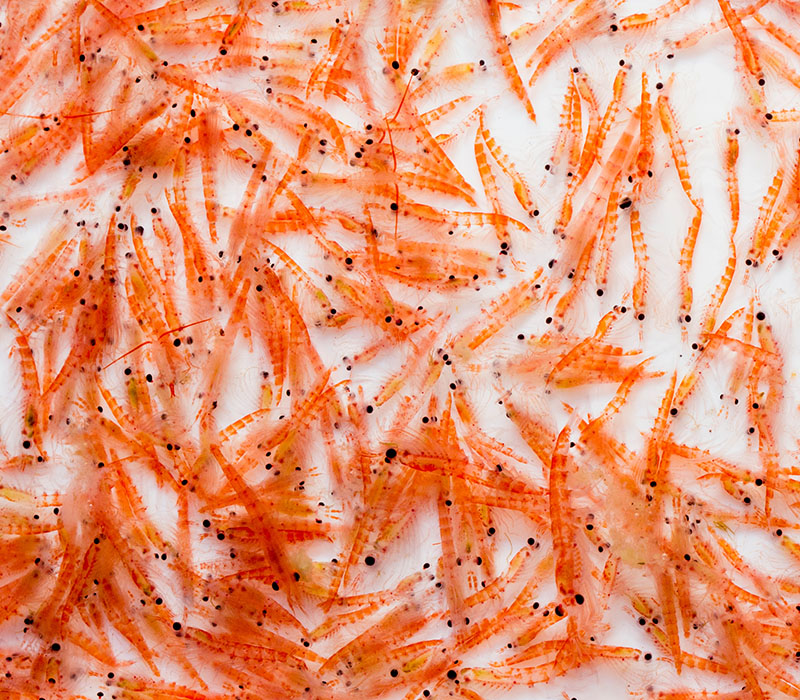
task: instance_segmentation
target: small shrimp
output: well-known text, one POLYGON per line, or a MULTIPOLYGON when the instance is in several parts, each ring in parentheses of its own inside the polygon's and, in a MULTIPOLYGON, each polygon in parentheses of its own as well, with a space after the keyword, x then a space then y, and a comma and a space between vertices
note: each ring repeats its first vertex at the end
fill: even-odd
POLYGON ((42 442, 42 418, 39 413, 39 408, 41 397, 39 377, 33 354, 26 336, 12 316, 7 313, 6 317, 9 324, 16 334, 17 349, 20 359, 22 386, 24 395, 23 426, 22 431, 24 436, 30 438, 42 456, 46 457, 42 442))
POLYGON ((699 209, 700 205, 693 195, 685 149, 679 134, 679 130, 675 116, 666 94, 662 92, 656 100, 661 126, 668 139, 674 163, 676 167, 681 185, 688 198, 695 208, 699 209))
POLYGON ((513 288, 491 302, 482 318, 460 333, 453 342, 454 351, 467 356, 485 342, 502 330, 514 316, 527 310, 536 300, 541 285, 538 281, 544 271, 540 268, 528 279, 524 280, 513 288))
POLYGON ((512 163, 508 156, 504 153, 491 134, 485 123, 485 110, 481 109, 480 114, 479 128, 482 139, 492 156, 506 176, 511 180, 515 196, 522 207, 531 215, 536 215, 537 211, 527 185, 512 163))
MULTIPOLYGON (((501 212, 501 207, 499 197, 499 189, 487 159, 487 150, 478 131, 476 135, 474 143, 474 150, 475 158, 483 188, 487 198, 495 214, 501 212)), ((504 222, 500 221, 496 231, 496 235, 499 241, 508 245, 510 242, 510 237, 508 233, 504 222)))
POLYGON ((739 155, 739 149, 738 136, 740 132, 738 128, 726 128, 726 140, 725 163, 726 181, 732 224, 732 234, 734 234, 738 228, 740 210, 738 177, 736 167, 739 155))
POLYGON ((758 79, 764 76, 757 55, 751 42, 748 34, 735 10, 731 6, 728 0, 717 0, 724 18, 734 37, 739 47, 745 66, 752 76, 758 79))
POLYGON ((621 30, 644 29, 651 27, 678 12, 690 3, 691 0, 670 0, 649 13, 637 13, 629 15, 620 19, 618 23, 621 30))
POLYGON ((581 0, 574 7, 571 14, 554 28, 537 47, 526 63, 526 67, 530 68, 538 58, 538 63, 529 81, 529 85, 533 85, 544 71, 567 45, 578 37, 582 31, 599 22, 604 8, 591 0, 581 0))
POLYGON ((567 485, 568 463, 570 458, 567 453, 570 433, 569 426, 565 426, 559 434, 556 440, 550 463, 549 491, 550 495, 550 513, 554 555, 556 559, 555 572, 557 589, 563 598, 574 595, 579 563, 576 557, 576 544, 569 523, 573 521, 569 514, 569 494, 567 485))
POLYGON ((689 276, 692 266, 694 251, 703 216, 703 212, 701 208, 697 207, 682 245, 679 263, 680 269, 681 303, 679 312, 681 320, 688 322, 691 319, 689 313, 691 309, 693 298, 693 292, 689 280, 689 276))
POLYGON ((775 209, 785 178, 785 172, 782 166, 779 166, 759 208, 758 218, 754 228, 752 242, 748 257, 757 262, 762 262, 766 257, 766 251, 770 246, 771 240, 766 240, 767 223, 775 209))
POLYGON ((506 38, 501 33, 501 20, 498 0, 487 0, 489 19, 496 50, 500 58, 501 66, 513 92, 522 103, 531 121, 536 123, 536 116, 529 97, 510 52, 506 38))
POLYGON ((554 150, 550 160, 552 165, 556 166, 560 163, 562 155, 567 148, 570 138, 575 135, 570 131, 570 122, 573 112, 573 103, 578 100, 577 91, 571 79, 568 85, 564 97, 560 116, 558 136, 554 150))
POLYGON ((636 269, 636 275, 632 292, 632 304, 638 316, 643 316, 645 305, 645 295, 647 287, 647 265, 648 259, 644 237, 641 227, 638 207, 632 207, 630 214, 630 231, 636 269))

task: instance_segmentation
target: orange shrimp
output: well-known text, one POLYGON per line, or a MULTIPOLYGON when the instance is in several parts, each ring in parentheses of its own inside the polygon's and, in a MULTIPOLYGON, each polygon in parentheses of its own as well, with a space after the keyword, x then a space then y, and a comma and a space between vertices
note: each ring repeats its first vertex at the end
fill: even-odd
MULTIPOLYGON (((600 212, 608 206, 613 184, 619 175, 623 172, 634 155, 635 132, 639 120, 631 118, 600 173, 595 181, 592 191, 577 216, 573 217, 568 227, 561 235, 569 240, 567 254, 567 258, 569 262, 577 258, 576 250, 585 234, 585 228, 593 221, 599 218, 600 212)), ((566 264, 562 259, 560 267, 564 268, 566 264)))
POLYGON ((581 31, 598 22, 602 15, 602 8, 588 0, 581 0, 572 10, 571 14, 553 29, 539 45, 526 63, 526 67, 530 67, 538 60, 537 66, 529 80, 529 85, 533 85, 542 73, 571 40, 577 37, 581 31))
POLYGON ((690 0, 670 0, 649 13, 637 13, 629 15, 620 19, 618 23, 620 28, 624 30, 648 28, 678 12, 689 4, 690 0))
MULTIPOLYGON (((495 179, 488 162, 486 148, 478 132, 474 142, 474 152, 479 174, 484 191, 495 213, 500 211, 499 191, 495 179)), ((505 224, 501 219, 496 230, 496 235, 499 241, 508 245, 510 238, 506 229, 505 224)))
POLYGON ((567 480, 569 457, 567 453, 570 431, 568 426, 561 430, 556 440, 550 464, 550 512, 554 554, 556 558, 555 574, 557 587, 561 596, 565 598, 574 595, 576 582, 578 575, 578 562, 575 555, 574 533, 570 532, 569 499, 567 480))
POLYGON ((702 219, 703 212, 701 208, 697 207, 682 246, 679 264, 680 266, 680 282, 682 290, 681 297, 680 316, 683 321, 689 322, 691 318, 689 314, 692 305, 693 297, 692 287, 689 282, 689 274, 691 270, 694 250, 702 219))
POLYGON ((573 112, 573 103, 578 99, 577 92, 574 84, 571 79, 567 86, 562 105, 560 117, 558 138, 551 159, 552 166, 556 166, 560 163, 563 153, 567 148, 570 138, 574 136, 570 129, 570 122, 573 112))
MULTIPOLYGON (((21 374, 23 391, 25 397, 23 417, 23 435, 33 442, 40 454, 46 458, 42 441, 42 418, 39 414, 39 404, 41 397, 39 377, 33 354, 26 336, 10 314, 6 314, 7 321, 14 331, 16 335, 17 350, 20 357, 21 374)), ((26 447, 25 442, 22 447, 26 447)))
POLYGON ((488 0, 489 22, 492 28, 492 32, 496 50, 499 55, 502 69, 514 93, 522 103, 531 121, 536 123, 536 116, 533 108, 508 46, 506 39, 501 33, 501 20, 498 0, 488 0))
POLYGON ((748 34, 741 21, 738 15, 733 9, 727 0, 717 0, 724 18, 739 47, 744 64, 747 69, 756 79, 760 78, 763 74, 758 57, 749 38, 748 34))
POLYGON ((732 222, 732 232, 734 235, 738 228, 740 209, 738 177, 736 167, 739 155, 739 145, 738 141, 739 129, 733 128, 726 128, 726 144, 725 161, 726 183, 732 222))
POLYGON ((766 240, 767 223, 774 210, 784 183, 785 175, 784 169, 779 166, 759 208, 758 217, 753 234, 753 238, 749 254, 750 261, 761 262, 766 258, 766 251, 770 246, 771 240, 766 240))
POLYGON ((598 245, 599 251, 597 262, 595 268, 595 279, 599 288, 603 289, 608 286, 608 277, 610 262, 611 247, 614 239, 618 223, 618 205, 620 201, 620 194, 622 183, 622 173, 620 172, 612 183, 604 217, 598 245))
POLYGON ((673 159, 681 185, 688 198, 696 209, 701 209, 700 205, 693 195, 685 149, 679 134, 679 130, 676 119, 666 94, 661 92, 656 100, 661 126, 668 139, 673 159))
POLYGON ((479 128, 482 139, 492 156, 504 173, 511 181, 515 196, 522 207, 531 215, 536 215, 538 211, 535 206, 528 187, 521 175, 519 174, 509 158, 500 148, 486 126, 485 121, 485 110, 481 109, 479 119, 479 128))
POLYGON ((580 99, 587 105, 589 121, 580 157, 580 164, 575 170, 575 178, 581 182, 586 176, 596 158, 601 126, 598 103, 595 95, 584 72, 579 70, 576 74, 573 69, 573 76, 580 99))
MULTIPOLYGON (((639 317, 643 317, 645 306, 645 296, 647 285, 647 266, 648 258, 643 234, 641 228, 638 208, 632 206, 630 216, 630 222, 631 240, 633 248, 636 268, 636 276, 633 288, 632 304, 639 317)), ((686 300, 686 294, 684 294, 684 304, 686 300)))

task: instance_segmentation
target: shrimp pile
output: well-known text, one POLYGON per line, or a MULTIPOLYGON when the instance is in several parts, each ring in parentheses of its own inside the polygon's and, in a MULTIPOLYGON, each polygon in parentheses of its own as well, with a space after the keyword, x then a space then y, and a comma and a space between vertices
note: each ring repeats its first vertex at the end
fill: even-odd
POLYGON ((0 336, 5 347, 0 458, 0 700, 72 699, 191 700, 627 697, 666 700, 800 698, 800 469, 794 427, 800 419, 797 282, 800 271, 800 9, 788 0, 670 0, 663 5, 620 0, 2 0, 0 9, 0 336))

